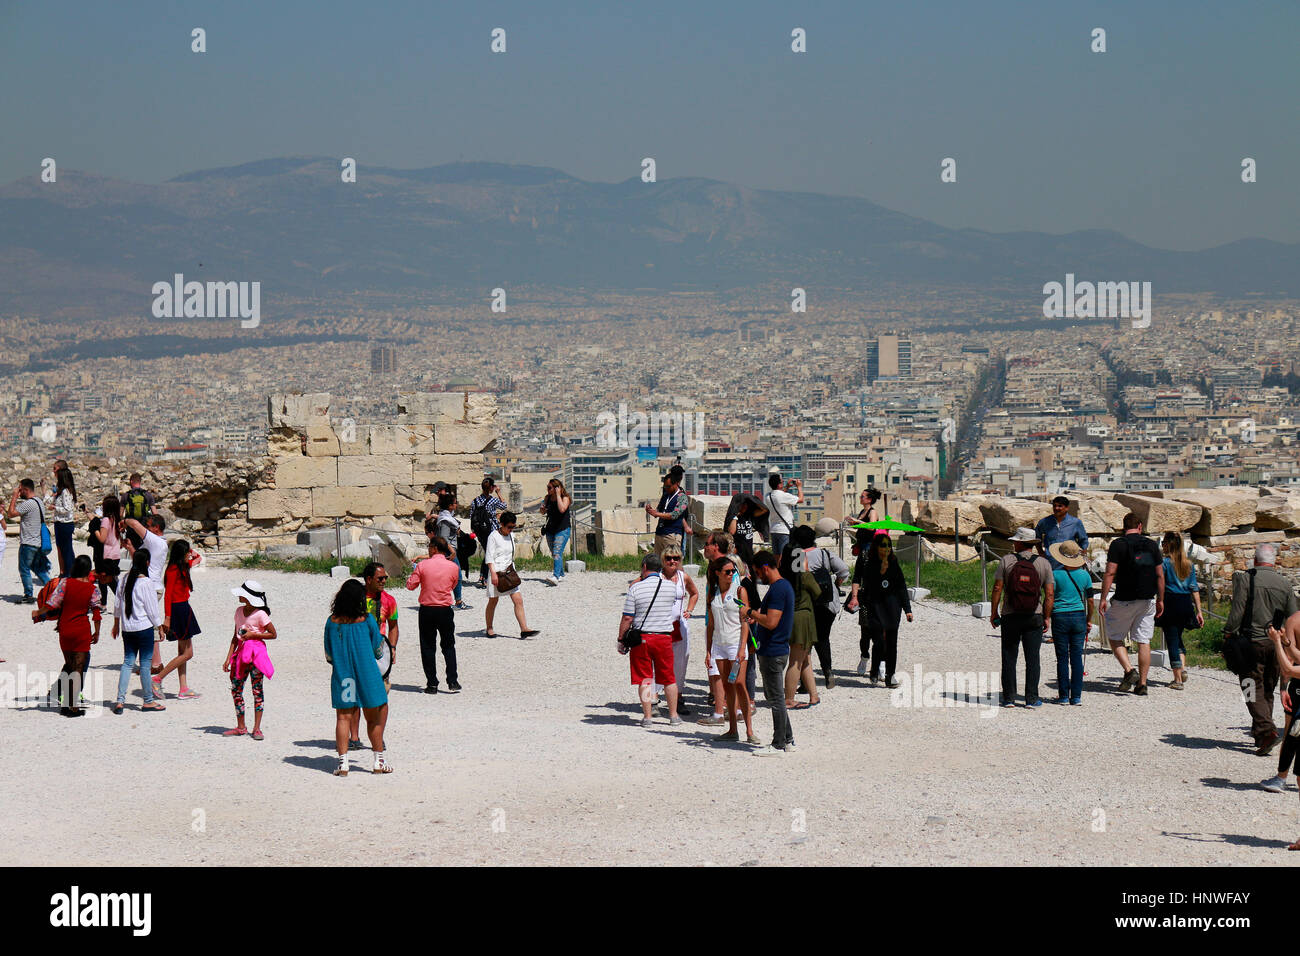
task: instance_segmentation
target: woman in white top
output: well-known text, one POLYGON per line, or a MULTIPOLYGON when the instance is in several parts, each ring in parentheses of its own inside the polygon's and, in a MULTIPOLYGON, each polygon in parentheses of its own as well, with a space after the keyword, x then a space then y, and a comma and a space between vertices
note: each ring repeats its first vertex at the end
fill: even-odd
POLYGON ((130 572, 120 588, 114 611, 115 619, 112 635, 115 640, 121 631, 124 648, 124 659, 120 669, 117 698, 112 713, 119 715, 123 712, 126 693, 137 655, 139 659, 143 701, 142 711, 149 712, 162 711, 166 708, 155 701, 150 673, 154 648, 155 628, 163 623, 163 615, 158 605, 156 592, 149 578, 149 553, 141 548, 135 552, 130 572))
POLYGON ((488 600, 485 611, 486 633, 488 637, 497 637, 493 627, 494 614, 498 599, 502 596, 509 596, 514 604, 515 615, 520 627, 520 639, 533 637, 540 631, 528 629, 521 592, 518 586, 506 592, 498 589, 499 575, 514 566, 514 543, 512 534, 517 522, 517 516, 512 512, 503 510, 498 517, 498 530, 492 532, 488 539, 485 550, 485 565, 488 570, 488 600))
POLYGON ((742 609, 749 605, 731 556, 723 556, 714 560, 708 567, 709 612, 706 633, 706 652, 709 664, 716 666, 723 678, 729 727, 728 731, 714 738, 720 742, 738 741, 737 710, 743 712, 748 744, 762 743, 753 732, 751 712, 746 685, 746 670, 749 663, 748 622, 742 618, 742 609))
POLYGON ((77 495, 71 471, 64 465, 55 469, 56 490, 45 497, 45 505, 53 510, 55 546, 59 565, 59 578, 66 578, 74 560, 73 535, 75 524, 77 495))

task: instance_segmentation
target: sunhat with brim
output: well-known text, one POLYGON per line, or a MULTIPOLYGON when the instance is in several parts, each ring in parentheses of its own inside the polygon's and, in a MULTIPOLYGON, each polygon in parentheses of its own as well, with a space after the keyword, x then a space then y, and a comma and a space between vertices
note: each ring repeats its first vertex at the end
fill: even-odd
POLYGON ((1040 539, 1037 534, 1033 529, 1022 527, 1016 530, 1009 540, 1012 542, 1036 542, 1040 539))
POLYGON ((1050 546, 1048 550, 1049 555, 1065 568, 1072 569, 1084 567, 1087 561, 1087 555, 1074 540, 1066 540, 1050 546))
POLYGON ((265 609, 267 605, 264 591, 259 583, 253 580, 245 580, 240 587, 231 590, 232 595, 247 599, 252 606, 259 609, 265 609))

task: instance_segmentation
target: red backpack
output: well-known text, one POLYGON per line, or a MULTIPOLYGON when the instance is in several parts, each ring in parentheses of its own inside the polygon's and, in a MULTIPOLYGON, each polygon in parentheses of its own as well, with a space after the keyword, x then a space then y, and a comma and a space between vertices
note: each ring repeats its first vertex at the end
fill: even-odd
POLYGON ((1036 614, 1039 602, 1039 594, 1042 584, 1033 554, 1029 552, 1031 557, 1025 558, 1018 554, 1016 562, 1007 573, 1007 600, 1008 610, 1015 614, 1036 614))
POLYGON ((57 622, 61 612, 61 608, 50 608, 49 602, 61 579, 53 578, 41 587, 36 598, 36 609, 32 611, 32 617, 33 623, 41 623, 53 620, 57 622))

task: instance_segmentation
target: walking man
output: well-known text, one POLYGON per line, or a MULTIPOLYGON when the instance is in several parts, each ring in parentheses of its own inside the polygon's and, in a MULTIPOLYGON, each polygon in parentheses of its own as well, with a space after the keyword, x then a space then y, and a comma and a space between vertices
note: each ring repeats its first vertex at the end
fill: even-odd
POLYGON ((32 575, 35 574, 41 587, 49 581, 50 562, 42 549, 42 529, 44 521, 43 509, 36 497, 35 484, 31 478, 24 478, 12 494, 5 516, 19 520, 19 549, 18 562, 19 574, 23 590, 23 603, 35 603, 32 575))
POLYGON ((1033 551, 1038 539, 1037 533, 1027 528, 1019 528, 1010 540, 1015 552, 1002 557, 999 563, 991 599, 991 624, 1001 627, 1002 666, 1001 671, 1002 707, 1014 707, 1016 694, 1016 668, 1020 649, 1023 644, 1025 660, 1025 707, 1041 707, 1039 694, 1040 654, 1045 627, 1050 626, 1054 592, 1052 569, 1047 560, 1033 551))
POLYGON ((676 618, 675 607, 675 587, 661 576, 663 563, 657 554, 649 553, 642 558, 642 577, 628 588, 619 628, 617 646, 620 653, 629 656, 632 685, 638 687, 643 714, 641 726, 648 729, 653 726, 652 710, 655 699, 654 687, 657 682, 664 687, 671 725, 676 726, 683 722, 677 711, 678 693, 673 657, 672 634, 676 618), (625 642, 629 629, 634 629, 640 633, 640 640, 630 644, 625 642))
POLYGON ((1157 543, 1143 536, 1143 522, 1131 511, 1123 520, 1124 534, 1113 541, 1108 549, 1106 569, 1102 583, 1100 610, 1104 618, 1108 642, 1124 673, 1118 689, 1145 697, 1151 656, 1150 647, 1155 618, 1164 611, 1164 584, 1163 555, 1157 543), (1138 646, 1139 668, 1132 668, 1125 646, 1125 637, 1130 637, 1138 646), (1109 599, 1112 582, 1115 586, 1114 599, 1109 599))
POLYGON ((1275 569, 1277 550, 1275 544, 1257 544, 1252 570, 1234 572, 1231 609, 1224 627, 1224 638, 1243 636, 1252 640, 1255 652, 1255 666, 1251 671, 1238 675, 1247 709, 1252 719, 1251 732, 1259 755, 1267 756, 1277 744, 1280 735, 1273 720, 1274 696, 1279 680, 1280 670, 1275 649, 1267 634, 1277 612, 1288 618, 1300 608, 1289 581, 1275 569))

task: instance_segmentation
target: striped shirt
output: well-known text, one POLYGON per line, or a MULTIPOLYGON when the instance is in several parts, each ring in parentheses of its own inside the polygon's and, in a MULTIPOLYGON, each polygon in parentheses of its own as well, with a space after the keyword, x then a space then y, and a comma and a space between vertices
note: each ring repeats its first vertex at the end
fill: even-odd
POLYGON ((674 582, 666 581, 656 572, 630 586, 625 600, 623 615, 632 617, 632 626, 648 633, 671 634, 676 617, 674 610, 677 590, 674 582), (658 597, 654 598, 657 589, 658 597))

